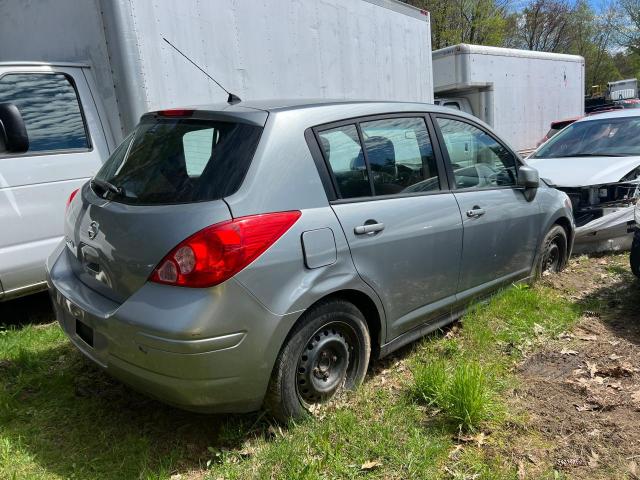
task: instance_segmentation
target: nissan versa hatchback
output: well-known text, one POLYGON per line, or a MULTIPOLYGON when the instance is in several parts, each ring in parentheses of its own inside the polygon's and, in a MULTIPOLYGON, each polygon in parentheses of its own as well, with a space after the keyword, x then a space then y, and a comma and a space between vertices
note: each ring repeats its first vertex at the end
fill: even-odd
POLYGON ((65 239, 47 261, 48 282, 60 324, 75 346, 95 363, 134 388, 179 407, 198 411, 245 412, 265 407, 281 420, 304 415, 311 407, 363 382, 370 358, 383 356, 460 316, 470 301, 543 270, 561 270, 571 250, 574 226, 568 196, 546 185, 485 125, 465 114, 426 104, 370 102, 282 102, 278 104, 249 103, 147 113, 92 180, 70 197, 65 218, 65 239))

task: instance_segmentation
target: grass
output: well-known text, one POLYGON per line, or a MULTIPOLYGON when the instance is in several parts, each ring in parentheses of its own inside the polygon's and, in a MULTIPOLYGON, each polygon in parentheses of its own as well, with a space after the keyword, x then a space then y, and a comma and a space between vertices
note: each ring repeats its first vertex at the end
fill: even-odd
POLYGON ((453 367, 441 359, 417 366, 414 372, 414 384, 412 388, 413 396, 430 406, 439 410, 454 424, 465 430, 474 430, 484 420, 488 418, 490 409, 490 395, 483 367, 476 362, 459 362, 453 367))
POLYGON ((491 442, 506 441, 512 424, 521 420, 505 406, 505 392, 517 384, 511 369, 523 353, 566 329, 577 319, 579 311, 549 288, 519 286, 507 290, 468 313, 459 326, 445 334, 434 334, 389 359, 374 363, 371 374, 361 388, 320 411, 317 417, 284 428, 274 424, 262 413, 238 416, 203 416, 173 409, 136 393, 115 382, 84 360, 69 344, 56 324, 0 327, 0 479, 166 479, 179 474, 181 479, 195 478, 425 478, 517 478, 516 465, 493 450, 456 446, 461 429, 476 433, 491 430, 491 442))
POLYGON ((501 415, 499 395, 514 382, 509 370, 516 360, 543 338, 553 337, 570 327, 578 317, 578 309, 559 297, 550 288, 539 286, 531 288, 527 285, 517 285, 495 297, 489 303, 477 305, 462 320, 463 327, 457 335, 434 341, 427 341, 412 359, 414 380, 411 391, 414 398, 439 411, 448 422, 457 428, 472 430, 479 428, 484 420, 501 415))

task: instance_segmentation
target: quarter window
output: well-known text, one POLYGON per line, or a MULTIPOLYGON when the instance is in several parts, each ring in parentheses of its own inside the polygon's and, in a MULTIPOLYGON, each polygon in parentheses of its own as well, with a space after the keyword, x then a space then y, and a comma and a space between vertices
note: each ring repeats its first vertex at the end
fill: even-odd
POLYGON ((516 185, 516 159, 511 152, 484 131, 468 123, 447 118, 438 118, 438 124, 440 128, 452 167, 457 188, 491 188, 516 185))
POLYGON ((23 74, 8 74, 0 78, 0 103, 12 103, 17 106, 24 120, 29 139, 29 152, 88 149, 89 144, 77 94, 74 87, 65 74, 43 74, 25 73, 23 74))
POLYGON ((362 132, 365 148, 373 179, 375 195, 383 195, 440 190, 436 161, 424 118, 390 118, 361 123, 362 132))

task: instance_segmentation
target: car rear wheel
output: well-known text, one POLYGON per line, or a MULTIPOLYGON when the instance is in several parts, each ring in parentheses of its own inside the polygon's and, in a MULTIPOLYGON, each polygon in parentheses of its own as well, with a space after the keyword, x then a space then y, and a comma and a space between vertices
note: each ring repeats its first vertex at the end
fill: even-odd
POLYGON ((367 369, 371 350, 370 337, 364 316, 353 304, 340 300, 332 300, 318 305, 307 312, 287 339, 279 355, 274 368, 265 400, 265 408, 277 419, 283 422, 304 417, 315 405, 329 401, 344 389, 354 389, 362 383, 367 369))
POLYGON ((541 275, 548 273, 556 273, 564 269, 568 260, 567 256, 568 252, 568 243, 566 231, 560 225, 554 225, 546 235, 543 241, 541 251, 539 256, 539 260, 537 272, 541 275))

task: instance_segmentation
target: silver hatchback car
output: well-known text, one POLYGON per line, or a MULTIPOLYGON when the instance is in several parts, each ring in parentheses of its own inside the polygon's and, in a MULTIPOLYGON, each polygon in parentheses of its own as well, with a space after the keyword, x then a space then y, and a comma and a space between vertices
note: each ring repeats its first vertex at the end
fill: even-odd
POLYGON ((427 104, 371 102, 300 102, 246 103, 148 113, 107 161, 95 177, 68 200, 64 240, 47 261, 48 282, 59 323, 76 347, 94 362, 134 388, 184 409, 240 413, 266 407, 278 419, 300 417, 312 406, 362 382, 371 356, 380 357, 459 317, 470 302, 542 270, 561 270, 571 251, 574 227, 568 196, 546 185, 490 128, 470 116, 427 104))

